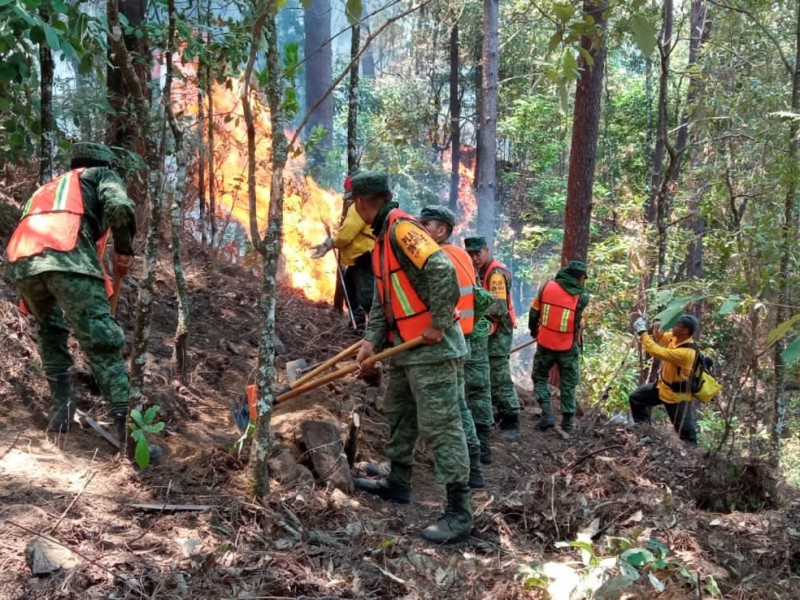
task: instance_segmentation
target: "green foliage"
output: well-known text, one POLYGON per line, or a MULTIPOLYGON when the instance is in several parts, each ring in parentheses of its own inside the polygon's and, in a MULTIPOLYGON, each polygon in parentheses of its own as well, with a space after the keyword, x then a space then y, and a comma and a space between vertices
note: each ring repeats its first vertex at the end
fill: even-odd
POLYGON ((131 437, 136 441, 135 454, 135 461, 139 468, 144 470, 148 468, 150 464, 150 446, 147 435, 160 432, 164 429, 165 425, 162 421, 155 422, 156 416, 160 408, 157 404, 147 409, 144 415, 137 409, 133 409, 130 414, 131 420, 129 426, 131 430, 131 437))
MULTIPOLYGON (((635 546, 635 541, 620 537, 606 537, 606 548, 611 554, 600 554, 585 534, 581 533, 578 540, 570 542, 556 542, 556 548, 578 548, 580 555, 580 561, 557 562, 553 561, 543 564, 521 565, 518 569, 523 576, 523 585, 527 588, 547 590, 571 590, 569 597, 574 600, 618 597, 626 592, 657 593, 663 592, 669 579, 687 586, 693 590, 697 588, 697 575, 691 572, 687 566, 670 556, 670 549, 658 539, 649 538, 643 546, 635 546)), ((717 584, 712 576, 705 576, 702 581, 705 593, 714 598, 722 597, 717 584)))

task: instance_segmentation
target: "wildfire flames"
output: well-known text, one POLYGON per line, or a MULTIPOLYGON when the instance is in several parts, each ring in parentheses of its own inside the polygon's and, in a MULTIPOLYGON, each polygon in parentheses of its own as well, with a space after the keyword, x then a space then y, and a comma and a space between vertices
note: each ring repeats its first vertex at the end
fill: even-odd
MULTIPOLYGON (((474 187, 475 149, 468 146, 462 146, 460 154, 458 200, 459 210, 457 214, 457 221, 453 231, 453 240, 461 240, 467 232, 472 219, 477 209, 477 204, 474 187)), ((451 150, 446 150, 443 154, 443 168, 446 173, 451 174, 451 150)))
MULTIPOLYGON (((283 254, 278 277, 304 293, 309 300, 333 302, 338 268, 332 251, 320 260, 311 258, 311 247, 324 241, 330 229, 334 234, 342 212, 342 195, 333 191, 323 189, 311 178, 302 175, 306 158, 301 152, 291 156, 284 173, 285 185, 283 223, 284 227, 283 254)), ((214 176, 219 232, 241 231, 237 225, 231 225, 231 219, 242 226, 249 240, 249 214, 247 182, 247 147, 243 113, 240 98, 240 81, 231 81, 224 85, 214 84, 213 96, 214 110, 214 176)), ((259 231, 263 233, 266 226, 269 203, 271 173, 268 168, 271 136, 268 108, 260 103, 255 95, 252 100, 256 131, 257 218, 259 231)), ((459 191, 460 217, 454 234, 459 238, 468 226, 476 208, 471 166, 462 161, 459 191)), ((194 80, 191 66, 184 65, 184 84, 173 91, 173 107, 187 115, 198 116, 197 88, 189 82, 194 80)), ((225 242, 234 256, 240 256, 243 250, 241 240, 225 242)), ((474 159, 474 152, 465 147, 462 155, 474 159)), ((443 167, 449 172, 449 156, 443 167)))

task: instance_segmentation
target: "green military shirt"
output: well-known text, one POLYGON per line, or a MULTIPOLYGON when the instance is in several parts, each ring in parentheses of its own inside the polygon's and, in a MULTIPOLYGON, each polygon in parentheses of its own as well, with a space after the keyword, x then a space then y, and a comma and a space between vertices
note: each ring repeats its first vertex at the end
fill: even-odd
POLYGON ((76 247, 67 253, 47 249, 41 254, 8 264, 7 273, 12 280, 16 281, 50 271, 69 272, 103 278, 103 274, 95 245, 106 229, 110 227, 113 235, 115 253, 122 255, 133 255, 132 243, 136 230, 134 202, 128 197, 125 184, 113 170, 105 167, 91 167, 84 170, 80 177, 80 182, 84 205, 84 213, 76 247))
MULTIPOLYGON (((454 310, 460 294, 456 270, 443 251, 437 248, 419 268, 408 256, 399 242, 396 234, 398 226, 402 223, 411 223, 400 219, 396 220, 391 232, 386 232, 384 227, 389 213, 398 206, 394 203, 389 203, 389 210, 382 210, 373 224, 373 230, 378 232, 376 244, 384 243, 384 236, 388 235, 401 267, 422 301, 429 308, 433 327, 444 330, 444 336, 440 342, 432 345, 422 345, 402 353, 391 359, 395 365, 407 365, 432 363, 466 356, 467 350, 463 335, 459 326, 454 320, 454 310)), ((365 333, 365 339, 379 347, 387 341, 390 330, 378 290, 380 283, 376 280, 371 311, 365 333)), ((403 342, 395 334, 394 345, 398 345, 403 342)), ((421 227, 414 225, 419 228, 427 237, 427 232, 421 227)))
POLYGON ((489 284, 489 291, 495 294, 496 300, 486 312, 486 318, 497 325, 495 332, 488 337, 488 356, 504 356, 509 354, 513 340, 513 329, 507 303, 511 293, 511 283, 504 270, 499 268, 493 268, 485 279, 489 284))

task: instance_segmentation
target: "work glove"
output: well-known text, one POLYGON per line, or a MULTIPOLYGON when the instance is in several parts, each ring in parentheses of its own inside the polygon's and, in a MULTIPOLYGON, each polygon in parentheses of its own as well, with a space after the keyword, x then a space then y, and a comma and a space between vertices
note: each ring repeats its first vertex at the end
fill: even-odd
POLYGON ((332 237, 328 237, 322 244, 317 245, 313 247, 314 251, 312 258, 317 259, 321 258, 329 251, 333 248, 334 244, 332 237))
POLYGON ((647 322, 645 317, 639 317, 634 321, 633 326, 635 333, 640 336, 647 332, 647 322))

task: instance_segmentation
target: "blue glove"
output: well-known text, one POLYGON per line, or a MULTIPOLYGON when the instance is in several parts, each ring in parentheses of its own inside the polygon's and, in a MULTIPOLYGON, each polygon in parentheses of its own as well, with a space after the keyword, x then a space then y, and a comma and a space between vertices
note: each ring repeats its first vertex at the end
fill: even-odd
POLYGON ((647 322, 645 317, 639 317, 634 321, 633 326, 634 330, 637 335, 641 335, 647 332, 647 322))

